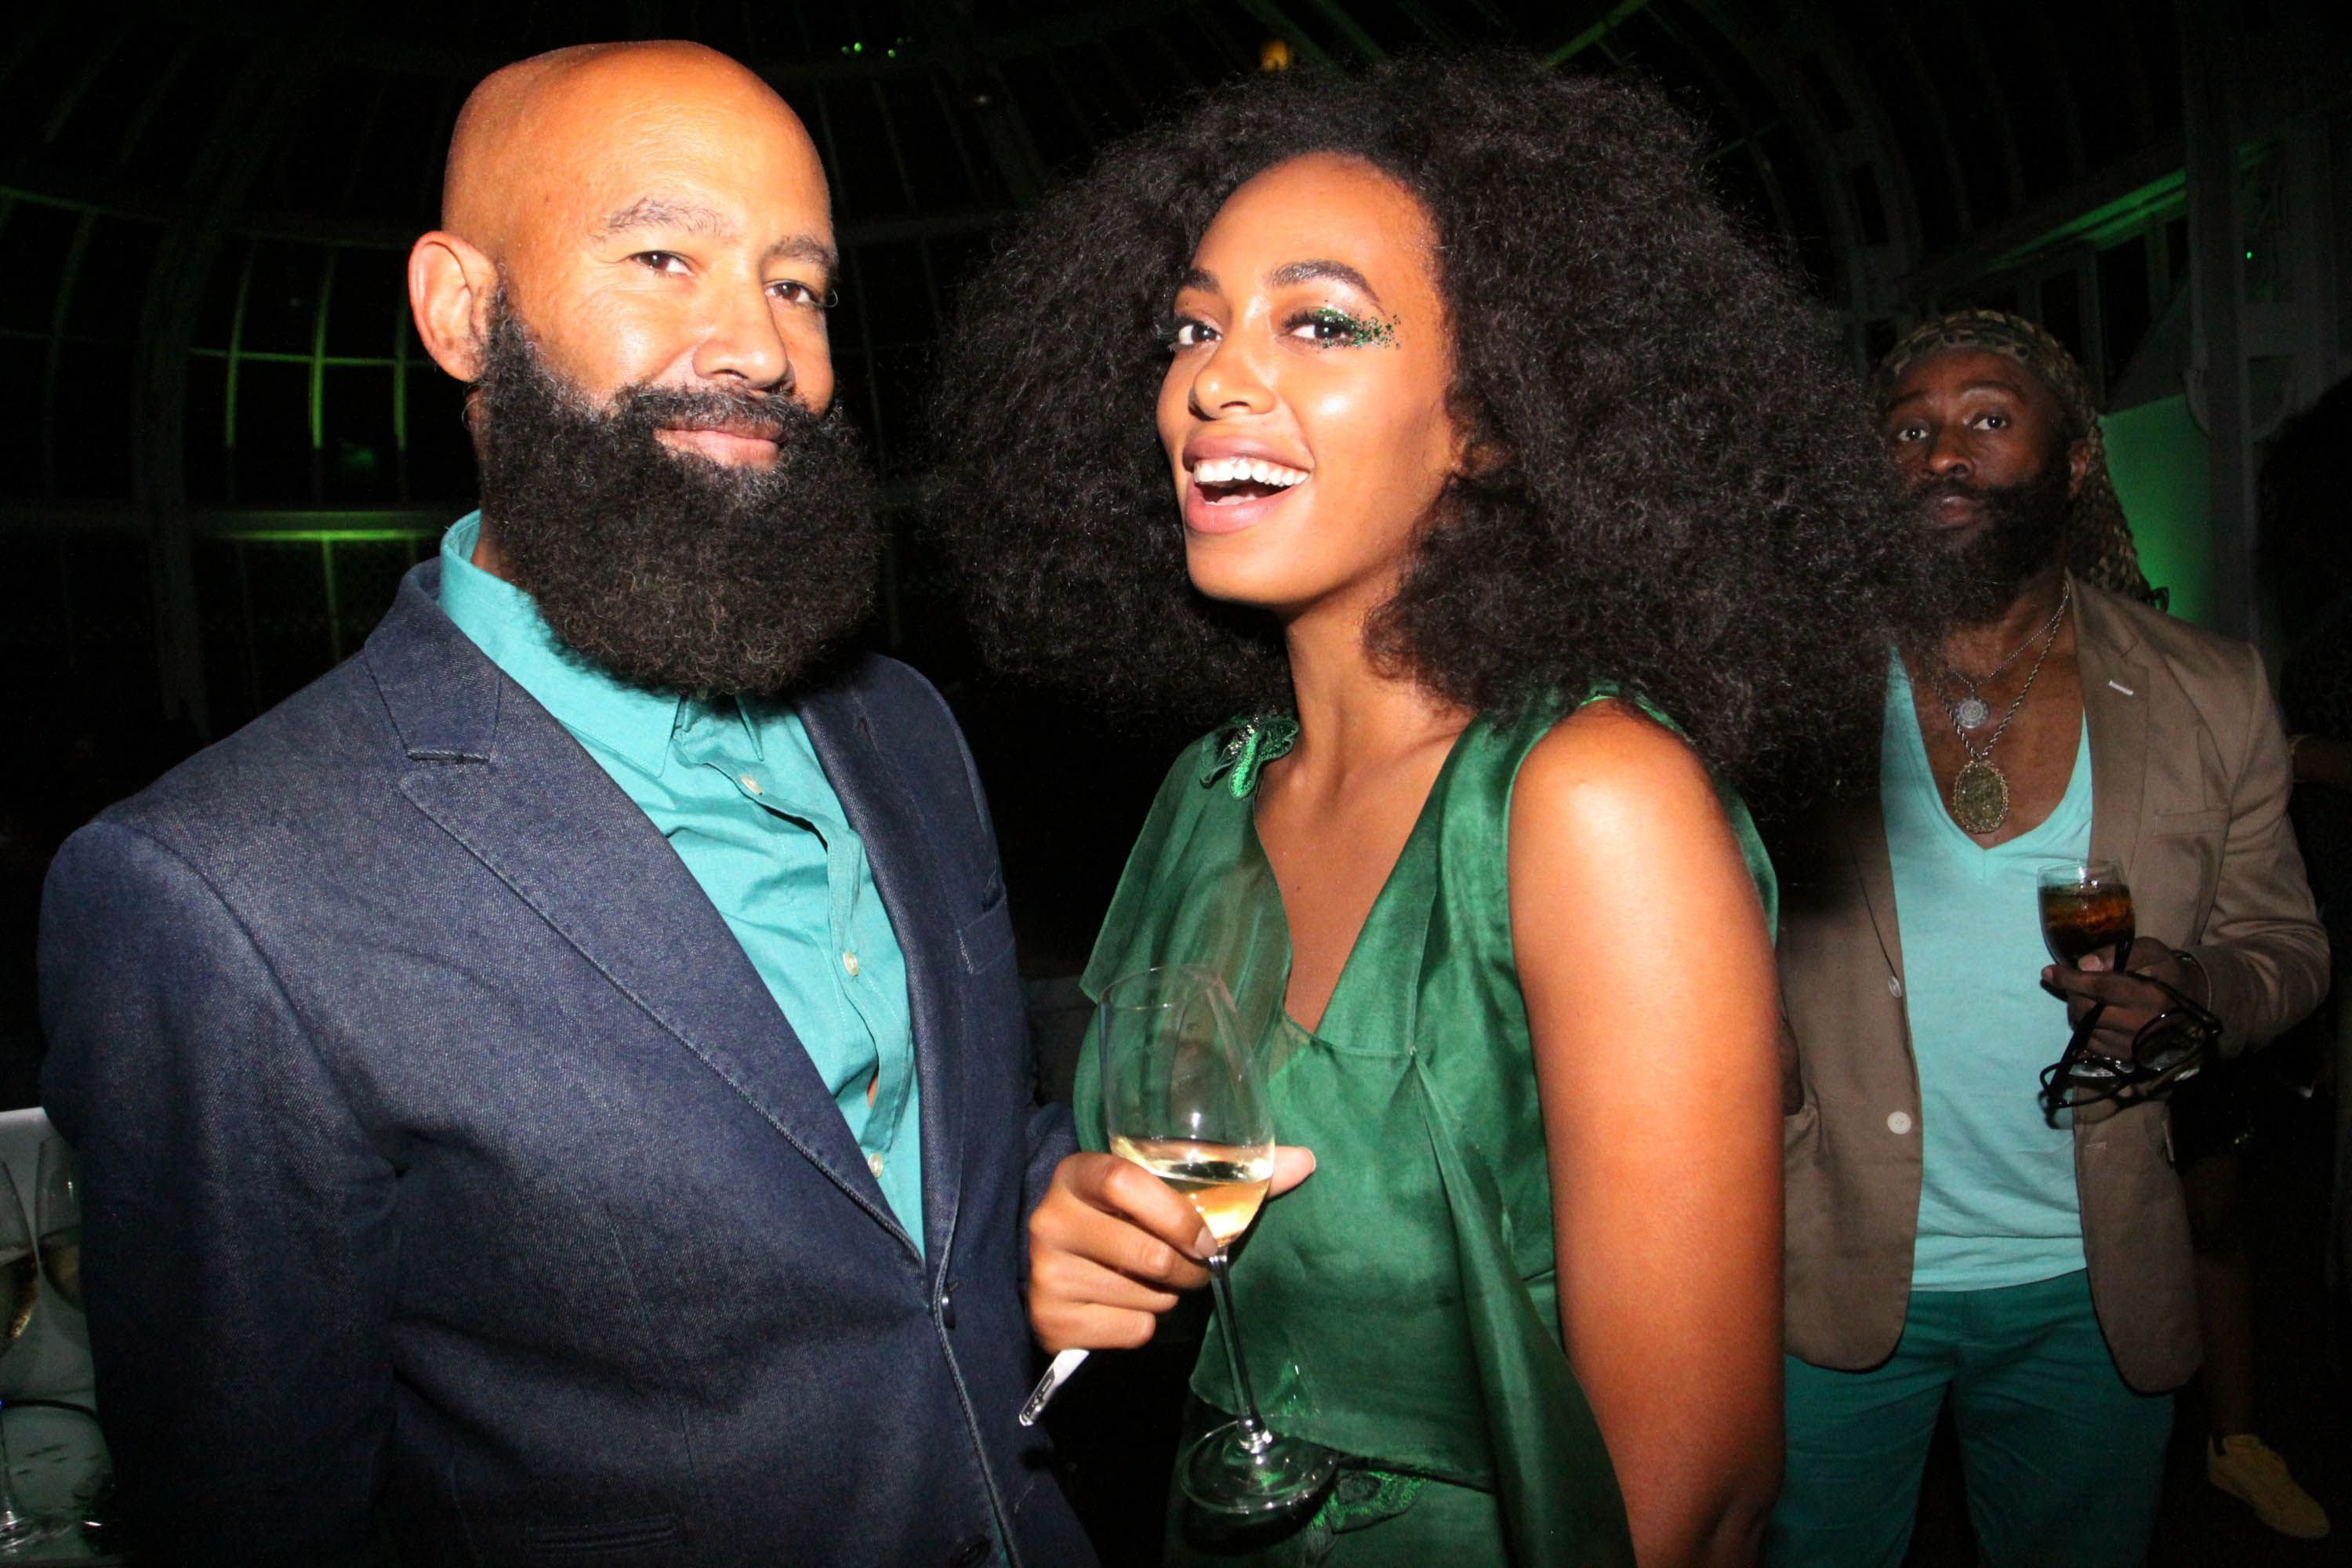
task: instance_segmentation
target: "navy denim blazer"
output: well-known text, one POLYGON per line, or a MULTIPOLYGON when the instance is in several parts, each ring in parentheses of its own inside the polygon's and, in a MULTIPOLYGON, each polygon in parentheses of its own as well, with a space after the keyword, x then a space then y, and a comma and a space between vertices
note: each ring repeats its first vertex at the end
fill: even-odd
POLYGON ((415 568, 363 653, 74 836, 47 885, 41 949, 47 1109, 86 1160, 85 1275, 100 1408, 146 1561, 331 1563, 352 1558, 379 1520, 404 1563, 947 1564, 988 1562, 1000 1540, 1032 1568, 1092 1561, 1034 1434, 1014 1423, 1033 1364, 1022 1297, 1024 1219, 1070 1140, 1066 1111, 1033 1108, 1027 1036, 991 823, 960 734, 936 691, 893 660, 858 658, 801 703, 805 728, 869 856, 907 960, 922 1106, 925 1251, 900 1229, 812 1063, 722 921, 656 829, 552 718, 485 658, 437 607, 438 562, 415 568))

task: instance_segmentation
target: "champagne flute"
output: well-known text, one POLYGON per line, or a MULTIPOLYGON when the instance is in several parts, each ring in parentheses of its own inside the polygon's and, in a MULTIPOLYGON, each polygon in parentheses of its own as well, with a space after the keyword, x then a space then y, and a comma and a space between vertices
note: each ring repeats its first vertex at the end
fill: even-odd
POLYGON ((1271 1431, 1260 1415, 1246 1373, 1230 1286, 1228 1244, 1247 1229, 1269 1194, 1276 1141, 1258 1058, 1244 1046, 1227 989, 1215 972, 1201 965, 1150 968, 1112 983, 1101 998, 1099 1047, 1106 1128, 1111 1151, 1151 1172, 1192 1203, 1217 1246, 1207 1264, 1216 1293, 1223 1346, 1243 1414, 1201 1437, 1179 1460, 1178 1481, 1185 1495, 1207 1510, 1236 1515, 1267 1515, 1315 1496, 1333 1474, 1339 1457, 1328 1447, 1271 1431))
MULTIPOLYGON (((5 1357, 18 1342, 33 1315, 37 1297, 39 1277, 33 1238, 15 1182, 4 1163, 0 1165, 0 1357, 5 1357)), ((55 1533, 52 1526, 23 1511, 16 1503, 10 1473, 13 1467, 7 1447, 5 1420, 0 1420, 0 1553, 55 1533)))
POLYGON ((43 1140, 38 1151, 35 1221, 40 1266, 54 1291, 79 1312, 83 1304, 79 1263, 79 1239, 81 1231, 80 1184, 78 1160, 70 1145, 63 1138, 52 1137, 43 1140))

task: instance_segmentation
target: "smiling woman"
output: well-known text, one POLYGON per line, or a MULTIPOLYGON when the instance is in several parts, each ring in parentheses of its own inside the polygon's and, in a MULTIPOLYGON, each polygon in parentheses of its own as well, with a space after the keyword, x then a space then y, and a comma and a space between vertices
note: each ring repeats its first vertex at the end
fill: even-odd
POLYGON ((1298 71, 1254 79, 1209 99, 1192 117, 1129 140, 1016 229, 966 290, 932 399, 935 530, 953 558, 975 627, 998 668, 1114 709, 1210 721, 1289 701, 1290 670, 1275 620, 1186 590, 1199 540, 1170 503, 1170 455, 1150 437, 1171 368, 1233 353, 1204 289, 1286 294, 1284 315, 1252 326, 1265 341, 1400 365, 1452 423, 1467 453, 1371 633, 1376 647, 1436 690, 1479 710, 1612 679, 1672 711, 1714 766, 1754 798, 1813 793, 1850 772, 1870 745, 1881 629, 1916 615, 1914 559, 1855 391, 1824 355, 1818 315, 1707 194, 1693 129, 1649 89, 1553 74, 1510 58, 1473 61, 1415 59, 1359 79, 1298 71), (1278 282, 1195 254, 1226 201, 1279 163, 1312 154, 1410 194, 1421 303, 1369 296, 1329 263, 1348 260, 1302 222, 1278 282))
MULTIPOLYGON (((935 405, 943 461, 934 510, 999 665, 1113 704, 1237 716, 1177 759, 1138 842, 1083 980, 1090 996, 1150 966, 1209 963, 1230 985, 1269 1066, 1278 1149, 1268 1195, 1228 1273, 1249 1364, 1296 1373, 1267 1418, 1276 1432, 1345 1456, 1328 1493, 1295 1504, 1272 1456, 1257 1489, 1207 1485, 1185 1460, 1171 1559, 1354 1564, 1741 1563, 1751 1556, 1780 1467, 1780 1110, 1769 868, 1733 784, 1776 789, 1835 775, 1878 709, 1877 685, 1919 558, 1855 393, 1819 356, 1806 308, 1707 198, 1691 132, 1654 93, 1500 58, 1406 62, 1360 79, 1302 76, 1227 89, 1180 124, 1136 140, 1033 214, 967 295, 935 405)), ((1031 1221, 1030 1318, 1048 1349, 1136 1346, 1202 1271, 1212 1240, 1183 1197, 1107 1151, 1069 1157, 1031 1221)), ((1202 1426, 1249 1402, 1239 1362, 1206 1350, 1192 1379, 1202 1426)), ((1076 1088, 1083 1142, 1106 1150, 1094 1092, 1106 1068, 1090 1043, 1076 1088)))

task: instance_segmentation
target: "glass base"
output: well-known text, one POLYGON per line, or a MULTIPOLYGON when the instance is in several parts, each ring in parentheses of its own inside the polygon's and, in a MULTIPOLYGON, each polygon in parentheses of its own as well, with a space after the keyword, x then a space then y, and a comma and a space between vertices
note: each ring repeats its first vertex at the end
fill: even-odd
POLYGON ((1235 1516, 1266 1516, 1298 1506, 1319 1493, 1334 1475, 1339 1457, 1335 1451, 1303 1439, 1286 1437, 1261 1428, 1262 1442, 1253 1448, 1244 1421, 1234 1420, 1208 1432, 1184 1455, 1178 1468, 1179 1487, 1189 1500, 1208 1510, 1235 1516))
POLYGON ((0 1502, 0 1557, 13 1555, 23 1547, 57 1539, 65 1533, 71 1521, 39 1517, 0 1502))

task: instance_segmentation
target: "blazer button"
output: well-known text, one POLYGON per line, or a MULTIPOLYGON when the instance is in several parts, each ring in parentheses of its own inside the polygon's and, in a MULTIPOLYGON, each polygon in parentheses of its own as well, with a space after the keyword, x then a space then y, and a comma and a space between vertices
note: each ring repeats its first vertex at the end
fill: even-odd
POLYGON ((992 1555, 992 1542, 987 1536, 978 1536, 966 1541, 959 1546, 949 1560, 951 1568, 973 1568, 992 1555))
POLYGON ((1888 1114, 1885 1122, 1890 1132, 1898 1135, 1907 1134, 1913 1128, 1913 1119, 1906 1111, 1895 1110, 1888 1114))
POLYGON ((1890 995, 1898 999, 1903 996, 1904 989, 1899 978, 1891 974, 1886 979, 1886 987, 1890 995))
POLYGON ((957 1281, 950 1280, 943 1285, 939 1304, 940 1320, 944 1327, 952 1330, 957 1326, 953 1298, 957 1281))

